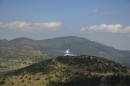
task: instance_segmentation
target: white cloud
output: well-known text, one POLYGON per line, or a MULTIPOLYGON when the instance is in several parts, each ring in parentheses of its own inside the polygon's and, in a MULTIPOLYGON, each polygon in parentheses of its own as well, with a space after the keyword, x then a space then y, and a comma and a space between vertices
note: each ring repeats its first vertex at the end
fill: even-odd
POLYGON ((100 24, 102 25, 95 25, 87 27, 81 29, 82 32, 89 32, 102 33, 130 33, 130 26, 124 27, 120 24, 114 24, 116 25, 110 24, 111 25, 104 24, 100 24))
POLYGON ((0 23, 0 28, 14 29, 19 30, 30 31, 43 30, 54 30, 58 28, 62 25, 61 22, 55 21, 57 22, 51 21, 53 22, 36 22, 34 23, 22 21, 12 21, 14 22, 4 23, 0 23))
POLYGON ((115 12, 106 12, 105 15, 108 16, 113 17, 117 16, 117 13, 115 12))

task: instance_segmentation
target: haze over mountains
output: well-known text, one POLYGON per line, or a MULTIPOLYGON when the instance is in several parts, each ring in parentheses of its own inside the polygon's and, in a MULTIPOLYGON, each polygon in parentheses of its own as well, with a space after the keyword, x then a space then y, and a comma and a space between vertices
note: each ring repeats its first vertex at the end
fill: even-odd
POLYGON ((112 47, 107 46, 103 44, 92 41, 89 40, 81 37, 72 36, 69 36, 65 37, 60 37, 51 39, 41 40, 34 40, 27 38, 23 37, 14 39, 9 41, 7 40, 0 40, 0 85, 5 86, 37 86, 35 85, 42 86, 129 86, 130 84, 130 69, 124 66, 125 65, 129 67, 130 67, 130 62, 129 64, 130 58, 130 51, 126 51, 118 50, 112 47), (70 49, 71 53, 75 55, 73 56, 63 56, 65 52, 66 49, 70 49), (109 61, 112 60, 114 61, 109 61))
POLYGON ((130 86, 130 0, 0 0, 0 63, 0 86, 130 86))
POLYGON ((118 50, 112 47, 108 46, 107 46, 103 44, 88 40, 88 39, 80 37, 72 36, 69 36, 65 37, 60 37, 51 39, 41 40, 34 40, 27 38, 23 37, 14 39, 9 41, 7 40, 0 40, 0 53, 1 55, 11 51, 20 47, 26 44, 32 46, 34 48, 47 53, 53 57, 60 56, 64 54, 66 49, 70 49, 71 53, 73 53, 79 55, 90 55, 101 56, 111 60, 119 62, 125 65, 130 66, 130 51, 128 51, 118 50))

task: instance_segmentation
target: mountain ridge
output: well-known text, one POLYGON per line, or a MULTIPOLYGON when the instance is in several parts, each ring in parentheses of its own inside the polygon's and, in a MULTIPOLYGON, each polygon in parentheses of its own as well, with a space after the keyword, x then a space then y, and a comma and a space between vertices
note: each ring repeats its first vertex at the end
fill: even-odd
POLYGON ((64 37, 59 37, 50 39, 42 40, 33 40, 25 37, 19 38, 14 39, 7 42, 7 44, 5 43, 3 44, 0 40, 0 47, 1 45, 0 49, 4 51, 1 51, 0 53, 8 51, 9 47, 10 49, 13 48, 17 48, 23 45, 24 44, 29 44, 33 47, 40 50, 40 51, 44 51, 46 52, 53 57, 57 57, 58 56, 63 55, 66 49, 70 49, 71 52, 79 55, 87 55, 85 54, 90 55, 101 56, 114 61, 117 61, 123 64, 130 66, 130 62, 129 64, 130 58, 129 59, 130 55, 130 51, 118 50, 112 47, 104 45, 104 44, 88 40, 88 39, 80 37, 74 36, 68 36, 64 37))
MULTIPOLYGON (((86 40, 100 44, 106 46, 113 48, 117 50, 121 50, 114 47, 112 47, 108 45, 94 41, 90 40, 86 38, 75 36, 62 36, 64 37, 59 37, 46 39, 38 39, 40 40, 33 39, 26 37, 20 37, 9 40, 5 39, 0 39, 0 41, 5 41, 9 42, 13 41, 11 42, 16 41, 24 41, 22 40, 31 41, 46 41, 51 40, 54 39, 52 40, 59 39, 64 38, 62 39, 67 38, 80 38, 81 40, 81 38, 85 40, 86 40)), ((122 50, 120 51, 125 51, 129 52, 130 50, 122 50)))
MULTIPOLYGON (((108 45, 94 41, 90 40, 86 38, 75 36, 62 36, 64 37, 59 37, 46 39, 41 39, 37 40, 26 37, 23 37, 15 38, 11 40, 4 39, 0 39, 0 41, 24 41, 22 40, 31 41, 45 41, 59 39, 70 38, 74 39, 72 38, 77 38, 89 41, 97 43, 102 45, 105 46, 113 48, 117 50, 121 50, 114 47, 112 47, 108 45)), ((130 52, 130 50, 122 50, 120 51, 125 51, 130 52)))

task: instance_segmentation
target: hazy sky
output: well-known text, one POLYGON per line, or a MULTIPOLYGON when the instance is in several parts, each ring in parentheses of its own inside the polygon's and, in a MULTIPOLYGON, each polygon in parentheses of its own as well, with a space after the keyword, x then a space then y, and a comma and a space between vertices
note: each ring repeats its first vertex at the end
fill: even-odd
POLYGON ((126 50, 130 50, 130 0, 0 0, 0 39, 11 39, 21 37, 26 37, 34 39, 44 39, 57 37, 64 36, 69 36, 71 35, 84 37, 90 39, 90 40, 99 42, 107 45, 112 46, 118 49, 126 50))

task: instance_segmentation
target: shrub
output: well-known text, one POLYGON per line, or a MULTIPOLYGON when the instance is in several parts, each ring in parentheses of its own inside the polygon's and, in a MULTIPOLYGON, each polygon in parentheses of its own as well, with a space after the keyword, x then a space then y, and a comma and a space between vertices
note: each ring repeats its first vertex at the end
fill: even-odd
POLYGON ((6 84, 5 83, 5 81, 3 79, 1 82, 0 80, 0 85, 6 84))
POLYGON ((22 80, 22 82, 25 82, 25 80, 22 80))
POLYGON ((29 77, 28 80, 31 80, 31 77, 29 77))

